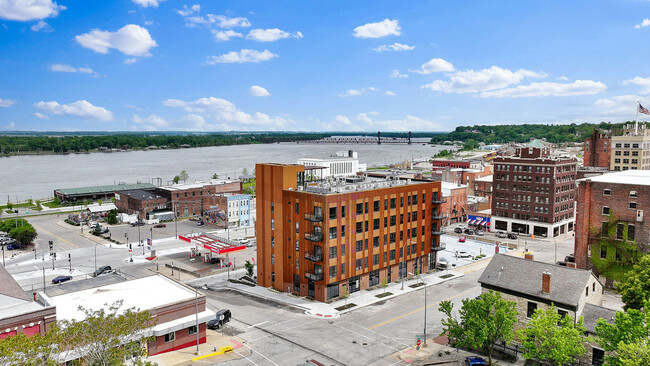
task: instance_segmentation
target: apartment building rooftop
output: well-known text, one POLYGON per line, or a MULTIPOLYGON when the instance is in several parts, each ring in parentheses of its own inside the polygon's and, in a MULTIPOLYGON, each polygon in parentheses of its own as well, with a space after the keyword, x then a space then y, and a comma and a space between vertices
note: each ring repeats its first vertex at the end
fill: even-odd
POLYGON ((414 181, 410 179, 397 179, 387 178, 389 179, 370 177, 358 176, 356 177, 347 177, 331 178, 316 182, 310 183, 303 187, 298 187, 298 191, 320 194, 336 194, 365 191, 379 189, 424 183, 420 181, 414 181))
POLYGON ((171 186, 159 187, 159 189, 170 191, 180 191, 190 189, 201 188, 206 186, 213 185, 226 184, 235 182, 235 180, 214 179, 210 180, 202 181, 197 181, 193 183, 189 183, 177 184, 171 186))
POLYGON ((650 170, 628 170, 624 171, 620 171, 614 172, 592 177, 580 179, 579 181, 584 181, 589 180, 593 182, 637 185, 650 186, 650 170))

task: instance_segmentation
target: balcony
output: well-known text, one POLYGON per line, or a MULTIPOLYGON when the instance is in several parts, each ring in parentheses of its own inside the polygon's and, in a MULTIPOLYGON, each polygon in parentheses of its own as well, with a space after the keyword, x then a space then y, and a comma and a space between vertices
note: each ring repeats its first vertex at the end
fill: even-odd
POLYGON ((432 230, 432 235, 438 236, 443 235, 446 233, 446 230, 442 229, 436 229, 432 230))
POLYGON ((430 201, 434 204, 441 204, 447 202, 445 201, 447 200, 442 197, 433 196, 432 201, 430 201))
POLYGON ((319 281, 323 280, 323 273, 321 272, 314 272, 306 271, 305 274, 305 278, 312 281, 319 281))
POLYGON ((316 262, 323 261, 323 253, 318 251, 315 251, 311 252, 306 252, 305 255, 305 259, 316 262))
POLYGON ((440 243, 436 246, 432 246, 431 249, 431 251, 438 251, 445 250, 446 248, 446 244, 444 243, 440 243))
POLYGON ((305 239, 312 242, 322 242, 323 240, 323 233, 313 232, 311 233, 305 233, 305 239))
POLYGON ((438 211, 433 211, 432 214, 431 218, 434 220, 442 220, 446 218, 447 217, 443 214, 436 212, 438 211))
POLYGON ((306 214, 305 215, 305 220, 312 222, 321 222, 323 221, 323 217, 322 214, 312 214, 308 213, 306 214))

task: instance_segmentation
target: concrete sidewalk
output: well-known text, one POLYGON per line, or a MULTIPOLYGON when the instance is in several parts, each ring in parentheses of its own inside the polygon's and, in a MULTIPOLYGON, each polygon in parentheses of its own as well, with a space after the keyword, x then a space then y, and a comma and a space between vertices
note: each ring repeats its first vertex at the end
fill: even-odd
MULTIPOLYGON (((300 309, 307 314, 317 317, 332 318, 348 312, 414 291, 450 280, 464 276, 464 270, 471 272, 476 269, 484 268, 488 261, 483 260, 459 268, 455 270, 434 272, 429 274, 423 274, 419 280, 412 278, 404 280, 402 289, 402 282, 390 283, 385 289, 377 288, 370 290, 362 290, 352 294, 346 299, 339 300, 329 303, 323 303, 273 289, 259 286, 248 286, 243 284, 228 282, 226 273, 222 273, 212 276, 186 281, 186 284, 195 287, 205 287, 215 290, 230 290, 300 309), (337 309, 351 304, 355 305, 342 309, 337 309), (389 294, 382 297, 376 296, 384 293, 389 294), (426 285, 415 286, 422 282, 426 285)), ((245 274, 245 269, 238 269, 230 272, 230 279, 237 279, 245 274)))

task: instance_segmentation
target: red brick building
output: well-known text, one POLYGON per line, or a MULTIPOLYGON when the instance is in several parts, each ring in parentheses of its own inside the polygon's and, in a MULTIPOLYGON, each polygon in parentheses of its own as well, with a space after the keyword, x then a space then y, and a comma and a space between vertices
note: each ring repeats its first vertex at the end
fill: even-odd
POLYGON ((468 186, 463 184, 450 183, 442 181, 441 186, 443 197, 446 202, 441 204, 440 212, 445 216, 445 220, 444 224, 447 225, 453 223, 465 222, 467 220, 468 208, 468 186))
POLYGON ((339 298, 345 291, 351 293, 379 285, 384 278, 389 282, 398 280, 417 270, 424 272, 435 267, 440 246, 441 224, 440 205, 443 200, 439 182, 418 182, 407 180, 377 179, 350 176, 344 181, 305 182, 305 167, 301 165, 269 164, 256 164, 258 270, 258 284, 322 301, 339 298))
POLYGON ((591 136, 585 139, 584 146, 584 150, 583 165, 587 167, 598 167, 609 168, 610 164, 611 144, 611 138, 610 131, 595 129, 591 136))
POLYGON ((471 162, 468 160, 455 160, 439 159, 435 159, 431 161, 431 163, 434 169, 439 168, 444 168, 448 167, 453 168, 470 168, 471 162))
POLYGON ((517 148, 516 156, 510 157, 498 157, 494 159, 494 172, 492 202, 492 230, 500 230, 545 236, 557 236, 574 230, 577 159, 568 157, 550 157, 550 149, 546 147, 529 147, 517 148))
POLYGON ((210 180, 210 181, 181 184, 157 188, 156 192, 170 201, 171 207, 178 217, 182 217, 199 216, 211 206, 217 205, 213 198, 224 193, 242 193, 242 181, 216 180, 210 180))
POLYGON ((612 260, 616 262, 625 262, 625 254, 619 248, 602 246, 600 238, 609 235, 623 242, 630 242, 635 241, 640 249, 645 248, 649 242, 649 228, 645 223, 644 212, 650 212, 650 171, 642 170, 629 170, 610 173, 599 176, 582 179, 578 181, 577 217, 574 248, 575 252, 576 263, 579 268, 595 269, 590 258, 593 257, 597 260, 612 260), (616 228, 607 229, 607 234, 603 235, 604 225, 611 221, 616 228))
POLYGON ((114 195, 115 198, 114 203, 119 212, 130 214, 137 214, 140 220, 148 219, 150 214, 162 211, 171 211, 171 204, 168 198, 161 196, 153 190, 147 190, 137 189, 135 190, 130 190, 116 191, 114 195))

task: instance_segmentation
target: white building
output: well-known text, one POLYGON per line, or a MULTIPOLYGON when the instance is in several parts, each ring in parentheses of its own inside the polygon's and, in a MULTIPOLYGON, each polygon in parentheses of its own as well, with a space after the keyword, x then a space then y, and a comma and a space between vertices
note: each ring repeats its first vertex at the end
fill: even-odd
POLYGON ((297 163, 309 167, 322 167, 322 179, 331 176, 343 176, 354 175, 361 171, 367 170, 366 164, 360 164, 358 157, 357 152, 350 150, 348 151, 338 151, 336 154, 326 158, 305 158, 299 159, 297 163))

